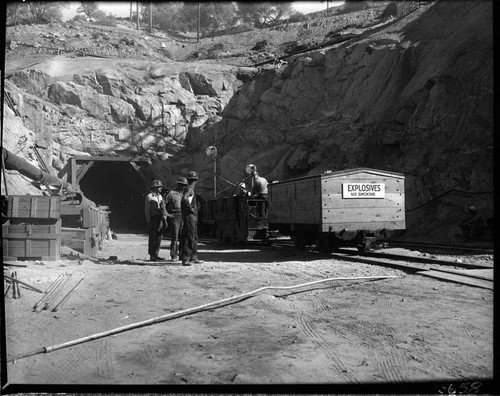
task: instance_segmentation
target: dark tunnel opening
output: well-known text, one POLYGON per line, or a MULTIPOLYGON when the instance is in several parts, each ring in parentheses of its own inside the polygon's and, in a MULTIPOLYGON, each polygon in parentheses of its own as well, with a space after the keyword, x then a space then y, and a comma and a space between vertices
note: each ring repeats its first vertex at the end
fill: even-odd
POLYGON ((94 163, 80 181, 80 188, 86 197, 98 205, 108 206, 111 213, 109 218, 110 224, 110 228, 114 231, 129 231, 131 232, 144 231, 146 228, 144 213, 144 203, 146 192, 144 181, 130 163, 125 161, 104 161, 94 163))

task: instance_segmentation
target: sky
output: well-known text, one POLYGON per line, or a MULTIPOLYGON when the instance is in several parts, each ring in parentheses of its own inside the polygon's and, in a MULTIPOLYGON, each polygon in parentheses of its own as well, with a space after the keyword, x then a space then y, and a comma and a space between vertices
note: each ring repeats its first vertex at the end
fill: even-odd
MULTIPOLYGON (((108 1, 110 2, 99 2, 99 9, 103 11, 107 14, 111 14, 117 17, 129 17, 130 13, 130 2, 108 1)), ((322 10, 326 10, 327 7, 327 2, 313 1, 300 1, 296 2, 292 2, 294 9, 297 11, 305 14, 322 10)), ((63 19, 72 19, 76 14, 76 10, 82 3, 78 1, 69 1, 69 7, 63 11, 63 19)), ((338 6, 344 3, 344 1, 329 1, 328 6, 333 7, 338 6)), ((132 10, 135 11, 137 2, 134 1, 132 10)))

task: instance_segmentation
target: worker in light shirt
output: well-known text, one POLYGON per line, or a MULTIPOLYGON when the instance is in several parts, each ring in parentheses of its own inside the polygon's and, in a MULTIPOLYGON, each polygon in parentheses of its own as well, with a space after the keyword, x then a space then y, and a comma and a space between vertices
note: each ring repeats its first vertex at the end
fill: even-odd
POLYGON ((165 226, 167 214, 161 192, 162 185, 161 181, 156 179, 152 181, 151 192, 146 196, 145 203, 145 215, 148 228, 148 253, 150 257, 150 261, 160 261, 165 259, 159 256, 159 252, 163 233, 165 226))

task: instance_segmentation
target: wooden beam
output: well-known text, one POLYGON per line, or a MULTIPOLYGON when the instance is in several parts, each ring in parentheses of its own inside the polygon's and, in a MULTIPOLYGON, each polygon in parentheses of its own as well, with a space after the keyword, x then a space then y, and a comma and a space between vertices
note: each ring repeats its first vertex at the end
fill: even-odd
POLYGON ((76 161, 91 161, 114 162, 148 162, 148 159, 147 159, 143 157, 134 157, 114 156, 76 156, 74 157, 76 161))
POLYGON ((132 166, 137 172, 141 178, 144 182, 146 187, 147 183, 147 179, 146 177, 140 168, 136 163, 132 162, 129 163, 132 165, 132 166))
POLYGON ((77 183, 79 184, 81 180, 90 168, 93 166, 94 162, 95 161, 89 161, 89 162, 78 167, 77 174, 76 172, 77 183))
POLYGON ((70 175, 70 179, 69 183, 79 190, 79 184, 77 183, 76 174, 77 167, 76 166, 76 159, 75 157, 71 157, 70 160, 70 172, 69 170, 70 175))

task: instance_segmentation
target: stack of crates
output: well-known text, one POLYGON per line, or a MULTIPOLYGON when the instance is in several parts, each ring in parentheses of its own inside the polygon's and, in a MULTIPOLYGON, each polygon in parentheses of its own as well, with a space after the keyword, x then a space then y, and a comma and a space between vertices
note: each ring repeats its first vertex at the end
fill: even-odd
POLYGON ((61 239, 61 221, 60 217, 61 203, 61 196, 44 196, 12 195, 7 197, 7 222, 2 225, 2 243, 4 259, 31 259, 58 260, 60 257, 61 239))

